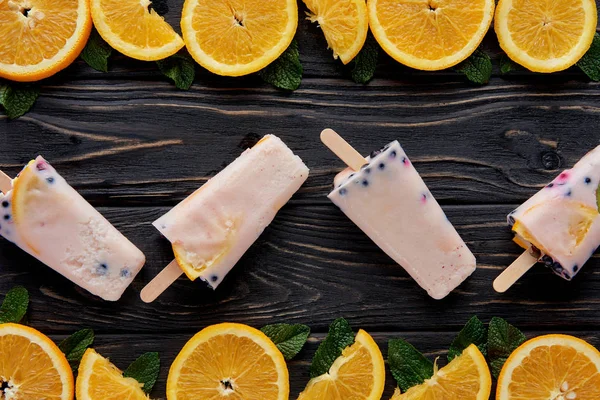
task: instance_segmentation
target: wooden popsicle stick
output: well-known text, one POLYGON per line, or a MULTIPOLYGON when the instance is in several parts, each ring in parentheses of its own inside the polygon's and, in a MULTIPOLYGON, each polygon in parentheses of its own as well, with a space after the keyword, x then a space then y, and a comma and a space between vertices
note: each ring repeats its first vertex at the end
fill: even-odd
POLYGON ((176 260, 174 260, 166 266, 154 279, 143 288, 140 294, 141 299, 146 303, 151 303, 157 298, 180 277, 183 273, 176 260))
POLYGON ((334 153, 352 169, 358 172, 364 164, 365 165, 368 161, 337 133, 333 130, 328 128, 321 131, 321 141, 334 153))
POLYGON ((493 288, 499 293, 504 293, 511 287, 528 271, 538 262, 538 257, 535 256, 531 250, 527 250, 520 256, 496 278, 493 284, 493 288))
POLYGON ((12 179, 7 175, 4 172, 0 171, 0 191, 4 193, 5 194, 12 189, 12 179))

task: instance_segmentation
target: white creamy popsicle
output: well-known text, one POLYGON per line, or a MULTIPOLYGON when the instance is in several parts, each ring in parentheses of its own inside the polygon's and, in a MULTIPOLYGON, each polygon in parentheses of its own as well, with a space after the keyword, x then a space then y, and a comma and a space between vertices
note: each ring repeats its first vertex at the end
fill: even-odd
POLYGON ((0 195, 0 234, 45 264, 83 288, 105 300, 114 301, 119 299, 145 263, 145 256, 80 195, 40 156, 29 163, 12 183, 12 189, 0 195))
POLYGON ((579 271, 600 245, 600 216, 597 197, 600 183, 600 146, 587 154, 571 169, 563 172, 549 184, 507 216, 509 224, 515 233, 515 241, 524 248, 533 250, 538 260, 551 268, 553 272, 567 280, 571 280, 579 271))
POLYGON ((445 297, 476 270, 476 260, 456 231, 406 155, 399 143, 394 141, 379 152, 375 152, 367 158, 363 167, 358 172, 348 168, 336 176, 334 183, 335 188, 328 196, 343 212, 385 252, 406 270, 429 295, 435 299, 441 299, 445 297))
POLYGON ((205 281, 214 289, 220 284, 228 273, 272 221, 281 207, 286 204, 308 177, 309 171, 305 164, 276 136, 267 135, 253 147, 247 150, 239 157, 195 192, 155 222, 154 226, 172 243, 178 265, 192 281, 199 278, 205 281))

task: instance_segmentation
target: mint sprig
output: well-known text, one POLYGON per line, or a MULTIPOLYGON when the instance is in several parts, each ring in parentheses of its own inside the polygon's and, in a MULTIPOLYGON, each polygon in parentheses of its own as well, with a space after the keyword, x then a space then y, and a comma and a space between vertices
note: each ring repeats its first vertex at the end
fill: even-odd
POLYGON ((310 372, 311 379, 327 373, 336 359, 341 355, 343 350, 354 343, 355 335, 349 323, 343 318, 338 318, 330 325, 328 334, 318 348, 312 361, 310 372))
POLYGON ((500 71, 502 75, 507 74, 514 71, 522 70, 524 68, 523 67, 516 63, 505 54, 503 54, 500 59, 500 71))
POLYGON ((470 57, 455 67, 456 71, 465 75, 468 80, 474 83, 482 85, 488 83, 491 77, 493 66, 490 58, 486 53, 479 49, 477 49, 470 57))
POLYGON ((354 82, 362 84, 368 83, 373 77, 377 66, 379 55, 379 46, 370 33, 369 34, 363 47, 352 62, 354 65, 351 75, 354 82))
POLYGON ((9 119, 15 119, 23 115, 29 111, 35 103, 40 93, 40 87, 36 84, 11 83, 0 81, 0 103, 9 119))
POLYGON ((81 58, 91 67, 96 70, 102 72, 108 72, 108 62, 113 50, 104 40, 94 27, 91 33, 87 43, 81 54, 81 58))
POLYGON ((142 355, 127 368, 123 374, 123 376, 133 378, 143 385, 142 390, 147 394, 149 394, 157 381, 160 370, 160 360, 158 352, 150 352, 142 355))
POLYGON ((600 81, 600 35, 596 33, 593 40, 591 47, 577 63, 577 65, 591 80, 596 81, 600 81))
POLYGON ((27 311, 29 303, 29 293, 23 286, 18 286, 13 288, 6 294, 5 298, 0 307, 0 324, 5 323, 19 323, 24 317, 27 311))
POLYGON ((165 59, 157 61, 157 65, 161 73, 172 80, 177 88, 183 90, 188 90, 191 86, 195 78, 195 63, 193 59, 189 54, 183 53, 179 53, 165 59))
POLYGON ((497 379, 504 364, 512 352, 516 350, 519 346, 525 342, 526 338, 524 334, 518 329, 511 325, 502 318, 494 317, 489 324, 488 337, 488 359, 490 364, 492 375, 497 379))
POLYGON ((81 360, 86 350, 93 344, 95 337, 94 333, 92 329, 84 329, 74 333, 59 344, 59 348, 65 355, 74 373, 77 372, 81 360))
POLYGON ((307 340, 310 334, 310 329, 308 326, 300 324, 273 324, 262 327, 261 331, 267 335, 279 349, 287 361, 291 360, 301 351, 307 340))
POLYGON ((292 91, 298 89, 302 80, 303 68, 299 58, 298 42, 294 39, 289 46, 279 58, 274 61, 262 70, 258 72, 258 75, 266 82, 280 89, 288 90, 292 91))
POLYGON ((479 320, 477 316, 473 316, 467 323, 452 343, 448 353, 448 362, 452 361, 455 357, 460 356, 466 348, 473 344, 477 346, 484 356, 487 354, 488 333, 483 323, 479 320))
POLYGON ((392 374, 397 382, 400 389, 405 392, 412 387, 423 383, 432 377, 434 372, 434 364, 409 343, 402 339, 393 339, 388 342, 388 362, 392 374))

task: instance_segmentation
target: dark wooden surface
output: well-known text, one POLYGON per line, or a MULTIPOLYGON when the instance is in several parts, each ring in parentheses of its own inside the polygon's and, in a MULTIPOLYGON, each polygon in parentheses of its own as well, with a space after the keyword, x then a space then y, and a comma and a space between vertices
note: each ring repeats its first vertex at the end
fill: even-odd
MULTIPOLYGON (((330 321, 344 315, 356 327, 372 332, 385 354, 388 338, 404 337, 431 356, 443 355, 457 331, 474 314, 486 322, 493 316, 502 316, 532 336, 543 332, 572 333, 600 346, 600 257, 596 254, 572 283, 564 282, 539 265, 504 296, 492 292, 491 281, 520 253, 505 223, 505 215, 600 142, 600 88, 576 69, 546 77, 522 71, 501 77, 498 72, 498 48, 491 33, 484 45, 493 54, 496 72, 488 86, 474 86, 452 71, 429 73, 411 71, 382 55, 375 79, 365 87, 351 82, 348 69, 333 61, 321 32, 302 19, 297 34, 305 73, 301 88, 293 93, 280 92, 254 76, 236 79, 216 77, 199 68, 195 85, 187 92, 179 91, 157 72, 156 66, 115 55, 108 74, 96 73, 81 61, 43 83, 42 94, 32 112, 13 122, 0 115, 0 168, 12 174, 40 152, 100 211, 147 254, 148 264, 119 303, 106 303, 86 293, 4 240, 0 241, 0 296, 19 283, 29 289, 32 297, 28 323, 57 339, 86 326, 97 331, 97 349, 123 369, 144 351, 161 351, 163 368, 152 397, 163 399, 169 364, 189 337, 209 324, 227 321, 247 323, 256 327, 275 322, 306 323, 315 332, 306 350, 290 366, 293 399, 307 383, 309 362, 330 321), (279 135, 310 167, 312 176, 215 292, 182 278, 152 306, 139 300, 140 289, 173 257, 169 246, 150 223, 232 161, 244 149, 268 132, 279 135), (434 301, 326 199, 334 175, 343 165, 319 143, 318 134, 325 126, 336 129, 364 154, 397 138, 477 258, 480 269, 464 284, 444 301, 434 301)), ((169 0, 166 19, 177 27, 182 0, 169 0)), ((395 383, 389 375, 384 400, 391 395, 395 383)))

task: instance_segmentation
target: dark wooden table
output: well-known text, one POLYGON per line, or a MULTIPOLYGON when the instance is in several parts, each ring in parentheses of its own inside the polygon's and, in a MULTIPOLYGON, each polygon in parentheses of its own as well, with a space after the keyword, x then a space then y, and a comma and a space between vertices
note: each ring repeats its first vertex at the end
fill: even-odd
MULTIPOLYGON (((505 215, 600 142, 600 89, 577 69, 549 76, 520 72, 501 77, 498 70, 499 51, 493 33, 484 42, 494 59, 495 73, 488 86, 474 86, 452 71, 427 73, 410 70, 381 55, 375 79, 365 87, 349 80, 349 70, 333 60, 320 30, 303 19, 297 35, 305 72, 301 88, 293 93, 280 92, 254 76, 236 79, 216 77, 199 68, 195 85, 187 92, 179 91, 157 71, 156 65, 114 56, 108 75, 96 72, 80 61, 43 83, 42 94, 30 114, 12 122, 0 115, 0 168, 15 175, 24 163, 41 152, 75 188, 147 254, 147 265, 121 300, 114 304, 102 301, 85 292, 6 241, 0 241, 0 296, 16 285, 24 285, 32 295, 28 323, 58 340, 84 326, 96 330, 96 349, 123 369, 144 351, 160 351, 162 362, 161 375, 151 397, 164 399, 167 371, 176 354, 192 335, 208 325, 226 321, 245 323, 257 327, 276 322, 305 323, 314 331, 307 348, 289 365, 293 399, 307 383, 310 359, 332 320, 343 315, 355 327, 372 333, 386 355, 388 338, 403 337, 432 357, 444 354, 455 334, 473 314, 488 322, 493 315, 505 318, 531 336, 546 332, 573 333, 600 347, 600 258, 596 254, 572 283, 561 280, 539 265, 504 296, 492 291, 492 281, 520 252, 505 223, 505 215), (151 306, 139 300, 139 291, 173 256, 169 244, 150 224, 211 177, 264 134, 277 134, 312 168, 309 179, 215 292, 183 277, 151 306), (404 271, 385 255, 326 198, 334 176, 343 166, 317 139, 325 126, 338 130, 364 154, 398 138, 431 190, 478 259, 478 271, 443 302, 432 300, 404 271)), ((177 27, 182 0, 168 0, 167 20, 177 27)), ((384 400, 391 395, 395 383, 388 373, 384 400)))

